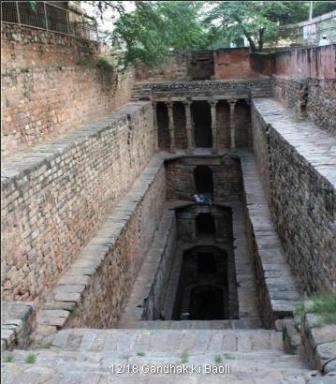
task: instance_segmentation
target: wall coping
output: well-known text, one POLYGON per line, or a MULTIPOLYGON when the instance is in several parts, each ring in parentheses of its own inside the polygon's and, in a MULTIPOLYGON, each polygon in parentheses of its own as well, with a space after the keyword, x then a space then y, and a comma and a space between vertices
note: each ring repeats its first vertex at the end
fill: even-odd
POLYGON ((128 117, 142 110, 149 102, 133 102, 127 104, 108 115, 98 120, 85 124, 81 127, 66 134, 62 137, 57 139, 51 143, 39 145, 30 150, 25 151, 4 160, 2 164, 1 175, 1 187, 5 190, 13 182, 23 176, 28 176, 37 171, 49 162, 54 161, 65 153, 77 146, 82 144, 88 139, 101 136, 106 130, 115 129, 121 122, 126 121, 128 117))
POLYGON ((259 289, 264 297, 259 301, 262 307, 261 312, 264 324, 269 327, 273 327, 276 320, 288 317, 293 317, 293 313, 295 306, 299 299, 299 295, 294 277, 287 262, 279 237, 273 225, 266 197, 258 174, 256 161, 252 153, 240 151, 240 154, 246 211, 250 234, 255 242, 256 267, 259 280, 262 285, 259 289))

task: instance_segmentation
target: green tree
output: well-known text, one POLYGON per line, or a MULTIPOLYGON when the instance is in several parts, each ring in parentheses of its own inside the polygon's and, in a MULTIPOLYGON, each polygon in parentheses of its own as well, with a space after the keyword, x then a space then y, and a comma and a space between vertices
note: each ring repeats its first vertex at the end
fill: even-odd
POLYGON ((313 17, 316 17, 329 12, 336 10, 336 1, 314 1, 313 4, 313 17))
POLYGON ((154 1, 137 1, 135 4, 136 8, 133 12, 123 13, 115 24, 115 28, 113 32, 113 44, 114 48, 125 50, 123 61, 125 65, 139 61, 144 63, 149 66, 154 66, 161 62, 172 51, 180 51, 197 49, 205 47, 207 44, 206 36, 199 20, 199 13, 202 7, 202 2, 186 2, 172 1, 168 2, 154 1))
POLYGON ((252 51, 262 50, 265 42, 275 41, 277 37, 279 25, 294 23, 307 19, 308 11, 308 6, 307 2, 286 2, 279 1, 275 2, 259 1, 234 1, 230 2, 213 2, 212 7, 208 12, 204 20, 204 24, 208 26, 208 32, 213 42, 221 38, 224 42, 233 41, 244 35, 248 41, 252 51))

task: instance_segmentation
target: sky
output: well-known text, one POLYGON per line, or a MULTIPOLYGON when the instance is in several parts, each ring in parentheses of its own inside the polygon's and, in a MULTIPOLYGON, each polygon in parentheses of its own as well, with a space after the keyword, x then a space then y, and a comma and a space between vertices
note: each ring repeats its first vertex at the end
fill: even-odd
MULTIPOLYGON (((101 19, 101 15, 97 12, 97 8, 92 5, 90 1, 82 1, 81 4, 82 9, 86 11, 88 15, 95 17, 98 23, 98 27, 101 32, 109 32, 113 31, 113 25, 116 20, 118 15, 117 12, 113 12, 113 10, 109 8, 104 11, 103 16, 103 20, 101 19)), ((126 11, 131 11, 135 9, 134 1, 123 1, 123 5, 126 11)))

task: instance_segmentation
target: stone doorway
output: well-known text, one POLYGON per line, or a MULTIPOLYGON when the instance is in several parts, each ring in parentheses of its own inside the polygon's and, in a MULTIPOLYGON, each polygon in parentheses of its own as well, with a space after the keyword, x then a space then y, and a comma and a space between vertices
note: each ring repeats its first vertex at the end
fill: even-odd
POLYGON ((221 288, 213 286, 206 286, 208 285, 192 288, 190 296, 190 318, 193 320, 211 320, 222 319, 224 315, 223 306, 223 291, 221 288))
POLYGON ((169 149, 170 145, 169 126, 169 122, 168 109, 166 103, 162 102, 158 102, 156 106, 157 119, 158 131, 158 141, 159 147, 161 150, 165 150, 169 149))
POLYGON ((174 315, 175 320, 205 320, 224 319, 229 318, 229 313, 228 276, 228 256, 226 251, 215 246, 196 246, 184 252, 181 270, 175 304, 174 315))
POLYGON ((197 215, 195 219, 196 227, 196 236, 199 237, 204 235, 209 236, 214 236, 216 232, 216 230, 214 218, 210 213, 204 212, 202 212, 197 215))
POLYGON ((211 129, 211 115, 210 104, 206 101, 194 101, 191 107, 194 125, 194 132, 195 146, 201 148, 211 148, 213 144, 213 141, 211 129))
POLYGON ((196 193, 201 194, 213 194, 213 175, 212 171, 210 167, 206 165, 199 165, 193 171, 196 193))

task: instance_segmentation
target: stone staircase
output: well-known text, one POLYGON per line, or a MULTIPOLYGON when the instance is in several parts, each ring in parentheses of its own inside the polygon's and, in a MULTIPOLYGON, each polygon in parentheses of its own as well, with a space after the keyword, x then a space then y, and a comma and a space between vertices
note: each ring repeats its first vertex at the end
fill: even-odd
POLYGON ((118 324, 116 328, 127 329, 194 329, 257 329, 261 327, 261 323, 259 319, 244 319, 222 320, 209 320, 205 321, 191 320, 183 320, 175 321, 171 320, 165 321, 156 320, 148 321, 123 321, 118 324))
MULTIPOLYGON (((272 384, 303 384, 308 382, 309 371, 305 363, 299 355, 290 355, 283 352, 282 334, 273 330, 257 329, 250 330, 244 329, 236 330, 226 329, 130 329, 67 329, 57 332, 50 346, 27 351, 13 350, 11 362, 2 363, 2 379, 4 384, 23 383, 91 383, 203 383, 272 384), (141 375, 129 372, 118 373, 123 367, 129 367, 135 370, 141 370, 141 375), (146 373, 150 369, 157 369, 156 374, 146 373), (170 374, 160 371, 165 368, 170 374), (184 373, 177 374, 182 368, 184 373)), ((319 383, 329 383, 327 380, 319 383)))

